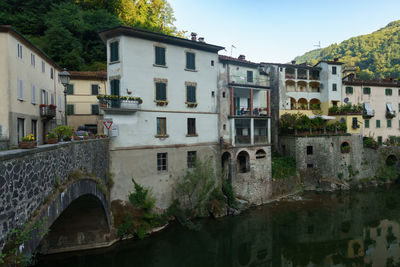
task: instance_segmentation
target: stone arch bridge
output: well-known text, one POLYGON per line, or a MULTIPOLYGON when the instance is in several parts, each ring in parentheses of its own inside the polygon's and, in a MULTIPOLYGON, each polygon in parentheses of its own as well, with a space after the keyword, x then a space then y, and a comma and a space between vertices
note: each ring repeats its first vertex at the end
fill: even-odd
POLYGON ((109 242, 110 236, 110 212, 106 186, 109 161, 109 139, 96 139, 61 143, 52 145, 46 145, 27 150, 12 150, 0 152, 0 248, 3 248, 12 229, 16 229, 28 224, 43 221, 44 227, 50 229, 49 233, 43 239, 37 233, 33 233, 29 240, 19 247, 21 252, 31 253, 38 249, 44 253, 93 247, 95 245, 109 242))

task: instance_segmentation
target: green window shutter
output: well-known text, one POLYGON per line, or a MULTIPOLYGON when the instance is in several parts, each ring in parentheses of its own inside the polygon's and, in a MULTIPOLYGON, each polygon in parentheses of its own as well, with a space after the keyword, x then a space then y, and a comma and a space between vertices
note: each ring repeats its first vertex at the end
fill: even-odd
POLYGON ((99 115, 99 106, 96 104, 92 104, 91 107, 91 114, 94 115, 99 115))
POLYGON ((186 55, 186 68, 188 69, 195 70, 195 54, 190 52, 187 52, 186 55))
POLYGON ((74 105, 68 104, 67 107, 67 115, 74 115, 74 105))
POLYGON ((366 87, 364 88, 363 89, 363 94, 370 94, 371 92, 370 88, 366 87))
POLYGON ((72 84, 68 84, 67 87, 67 94, 69 95, 73 95, 74 93, 74 85, 72 84))
POLYGON ((118 42, 114 42, 110 43, 110 60, 111 62, 118 61, 119 59, 119 42, 117 41, 118 42))
POLYGON ((332 85, 332 91, 337 91, 337 85, 338 84, 334 83, 332 85))
POLYGON ((391 128, 392 124, 391 122, 393 122, 391 120, 387 120, 387 127, 390 128, 391 128))
POLYGON ((121 94, 119 93, 120 81, 117 79, 113 80, 111 80, 111 95, 115 95, 119 96, 121 94))
POLYGON ((353 87, 346 87, 346 94, 353 94, 353 87))
POLYGON ((247 71, 247 82, 253 82, 253 71, 247 71))
POLYGON ((196 87, 194 86, 187 86, 187 102, 191 103, 195 103, 196 101, 196 87))
POLYGON ((156 83, 156 100, 161 101, 165 101, 167 100, 166 91, 166 84, 164 83, 156 83))
POLYGON ((376 120, 376 128, 380 128, 380 120, 376 120))
POLYGON ((155 49, 156 57, 155 55, 156 60, 155 64, 158 65, 166 66, 164 65, 166 65, 165 58, 165 48, 163 47, 157 47, 156 45, 155 49))
POLYGON ((365 120, 365 128, 369 128, 369 125, 370 121, 369 120, 365 120))

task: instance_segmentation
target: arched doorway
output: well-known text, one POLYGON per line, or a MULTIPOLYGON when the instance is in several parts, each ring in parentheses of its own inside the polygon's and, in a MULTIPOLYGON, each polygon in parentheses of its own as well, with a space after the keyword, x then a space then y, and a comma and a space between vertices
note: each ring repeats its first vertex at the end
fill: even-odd
POLYGON ((238 170, 240 173, 246 173, 250 171, 250 168, 249 155, 246 151, 242 151, 238 154, 237 158, 237 162, 238 170))
POLYGON ((308 108, 308 103, 306 99, 304 98, 300 98, 298 101, 298 108, 302 110, 307 110, 308 108))
POLYGON ((314 98, 310 100, 310 108, 313 110, 320 110, 321 108, 321 103, 319 99, 314 98))
POLYGON ((291 97, 290 98, 290 109, 292 110, 296 110, 297 108, 296 102, 295 98, 291 97))

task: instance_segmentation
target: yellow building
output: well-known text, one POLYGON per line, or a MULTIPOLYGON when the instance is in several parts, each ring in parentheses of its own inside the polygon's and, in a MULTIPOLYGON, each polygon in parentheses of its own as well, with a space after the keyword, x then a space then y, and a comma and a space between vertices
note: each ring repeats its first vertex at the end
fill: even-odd
POLYGON ((78 129, 79 126, 83 127, 88 131, 94 133, 103 133, 103 116, 100 112, 97 97, 98 94, 105 94, 107 83, 107 72, 103 71, 89 72, 70 71, 71 77, 70 84, 67 89, 67 103, 68 125, 78 129))
POLYGON ((55 62, 22 35, 8 25, 0 25, 0 148, 5 149, 18 146, 18 143, 23 137, 32 133, 40 144, 44 143, 46 138, 46 134, 53 129, 57 125, 62 123, 64 119, 64 88, 58 77, 58 73, 62 70, 55 62))

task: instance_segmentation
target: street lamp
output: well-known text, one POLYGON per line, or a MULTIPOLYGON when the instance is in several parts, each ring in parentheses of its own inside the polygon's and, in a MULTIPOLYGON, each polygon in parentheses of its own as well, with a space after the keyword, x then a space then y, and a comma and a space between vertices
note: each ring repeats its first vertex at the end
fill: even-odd
POLYGON ((60 74, 59 72, 59 77, 64 87, 64 100, 65 118, 65 125, 67 125, 67 87, 69 84, 70 80, 70 76, 69 71, 68 73, 65 67, 64 69, 60 74))

